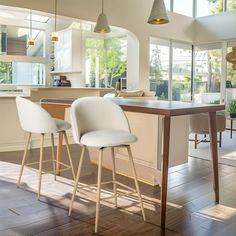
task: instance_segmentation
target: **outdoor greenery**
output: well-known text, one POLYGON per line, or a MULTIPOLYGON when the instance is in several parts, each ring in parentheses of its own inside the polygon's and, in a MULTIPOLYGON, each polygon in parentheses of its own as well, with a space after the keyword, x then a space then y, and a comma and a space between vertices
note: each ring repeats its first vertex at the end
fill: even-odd
POLYGON ((208 71, 206 92, 220 92, 221 71, 221 50, 217 49, 212 49, 214 50, 208 50, 208 71))
POLYGON ((127 65, 127 60, 126 56, 127 44, 124 45, 124 38, 114 38, 106 39, 90 38, 86 38, 86 61, 89 61, 89 67, 85 69, 90 71, 89 76, 90 86, 95 88, 96 84, 96 78, 99 78, 99 87, 113 86, 118 79, 122 77, 126 77, 127 65))
POLYGON ((0 84, 11 84, 12 82, 12 63, 10 62, 0 62, 0 84))
POLYGON ((235 101, 234 99, 230 101, 228 107, 228 112, 231 113, 236 113, 236 99, 235 101))
MULTIPOLYGON (((166 49, 161 49, 159 45, 152 44, 150 54, 150 76, 149 80, 150 84, 150 91, 155 91, 155 95, 157 96, 159 100, 168 100, 168 83, 169 73, 168 62, 166 62, 167 58, 163 60, 162 56, 164 51, 165 55, 169 50, 166 46, 166 49)), ((172 80, 172 99, 175 100, 189 101, 190 97, 191 85, 190 71, 187 68, 189 63, 188 59, 183 59, 187 61, 183 61, 182 58, 188 58, 188 51, 180 48, 176 48, 177 50, 181 50, 182 56, 183 57, 179 59, 177 55, 177 61, 174 61, 172 68, 173 77, 172 80)))

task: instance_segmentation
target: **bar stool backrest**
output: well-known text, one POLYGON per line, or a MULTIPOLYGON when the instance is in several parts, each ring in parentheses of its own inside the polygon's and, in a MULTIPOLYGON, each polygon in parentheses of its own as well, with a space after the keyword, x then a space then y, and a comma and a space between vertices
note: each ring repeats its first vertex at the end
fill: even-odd
POLYGON ((71 120, 73 136, 76 143, 80 143, 80 139, 82 135, 88 132, 107 129, 119 130, 126 131, 130 132, 129 124, 126 116, 121 107, 108 98, 100 97, 82 97, 84 98, 79 98, 72 103, 71 110, 71 120))
POLYGON ((49 133, 53 133, 57 132, 57 129, 56 124, 54 120, 47 111, 35 103, 34 103, 27 99, 20 97, 16 97, 16 102, 20 123, 23 130, 33 133, 39 133, 44 134, 49 133))

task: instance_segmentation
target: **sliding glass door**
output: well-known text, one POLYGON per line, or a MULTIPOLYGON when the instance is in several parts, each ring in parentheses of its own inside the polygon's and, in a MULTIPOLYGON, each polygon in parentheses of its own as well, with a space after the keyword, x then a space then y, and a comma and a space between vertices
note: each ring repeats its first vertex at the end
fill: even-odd
POLYGON ((194 101, 200 103, 220 103, 221 82, 222 72, 221 73, 222 53, 221 44, 210 44, 212 45, 199 46, 195 47, 195 68, 194 75, 195 73, 194 80, 194 101))

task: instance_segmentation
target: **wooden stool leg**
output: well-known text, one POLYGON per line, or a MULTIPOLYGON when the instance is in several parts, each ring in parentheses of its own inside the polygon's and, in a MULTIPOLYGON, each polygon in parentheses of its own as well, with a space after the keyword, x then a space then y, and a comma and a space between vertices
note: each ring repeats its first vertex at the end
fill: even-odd
POLYGON ((96 209, 95 226, 95 233, 99 232, 98 231, 99 214, 100 206, 101 187, 101 182, 102 166, 103 150, 103 148, 100 148, 99 153, 99 159, 98 170, 97 187, 97 194, 96 209))
POLYGON ((21 181, 22 173, 23 175, 23 170, 25 165, 26 159, 28 148, 31 138, 31 133, 28 133, 28 135, 25 148, 22 161, 21 166, 20 172, 17 184, 17 187, 19 187, 21 181))
POLYGON ((117 207, 117 193, 116 178, 116 171, 115 158, 114 147, 111 147, 112 157, 112 169, 113 185, 114 198, 115 202, 115 207, 117 207))
POLYGON ((51 155, 52 159, 53 168, 54 176, 55 181, 56 179, 56 170, 55 155, 55 148, 54 139, 54 135, 55 134, 51 133, 51 142, 52 148, 51 146, 52 150, 52 157, 51 155))
POLYGON ((70 151, 68 141, 67 135, 65 131, 63 131, 63 133, 66 145, 68 156, 72 172, 73 177, 74 181, 76 179, 75 176, 74 168, 72 160, 70 151))
POLYGON ((146 221, 146 219, 143 205, 142 198, 141 196, 138 182, 137 177, 135 166, 133 160, 133 158, 130 146, 127 146, 127 147, 129 158, 131 165, 131 166, 133 170, 134 178, 136 189, 138 196, 140 204, 143 217, 143 220, 146 221))
POLYGON ((83 146, 81 153, 80 161, 78 167, 76 179, 74 184, 74 188, 71 201, 68 215, 70 216, 72 211, 73 204, 76 193, 76 192, 78 185, 79 179, 80 177, 81 169, 83 161, 85 149, 85 146, 83 146))
POLYGON ((42 167, 43 155, 44 139, 44 134, 41 134, 41 142, 40 153, 39 168, 39 172, 38 187, 38 195, 37 197, 39 201, 41 189, 42 173, 42 167))
POLYGON ((56 166, 56 174, 59 175, 60 175, 60 167, 61 167, 60 163, 62 160, 62 154, 63 138, 63 133, 61 132, 58 133, 58 138, 57 151, 56 166))

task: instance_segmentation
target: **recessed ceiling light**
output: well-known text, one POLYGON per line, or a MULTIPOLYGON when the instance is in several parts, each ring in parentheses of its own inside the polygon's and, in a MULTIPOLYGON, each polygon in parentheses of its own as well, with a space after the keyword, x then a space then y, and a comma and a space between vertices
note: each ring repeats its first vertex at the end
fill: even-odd
MULTIPOLYGON (((45 23, 49 20, 49 17, 41 15, 32 14, 32 21, 40 22, 45 23)), ((28 20, 30 20, 30 14, 28 14, 25 19, 28 20)))

